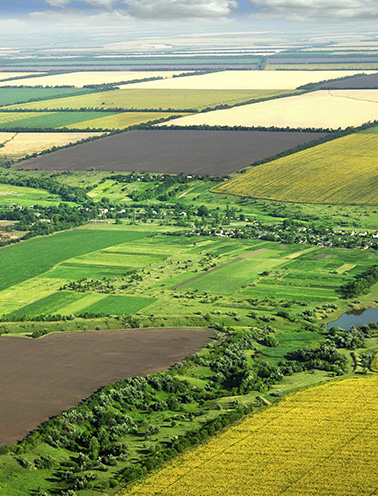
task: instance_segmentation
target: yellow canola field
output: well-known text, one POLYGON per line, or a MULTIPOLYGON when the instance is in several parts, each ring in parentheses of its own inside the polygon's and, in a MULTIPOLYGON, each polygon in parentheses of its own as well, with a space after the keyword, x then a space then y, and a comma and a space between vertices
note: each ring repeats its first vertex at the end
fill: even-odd
POLYGON ((55 146, 63 146, 83 140, 93 136, 101 136, 103 133, 34 133, 14 133, 0 132, 0 144, 5 145, 0 148, 0 158, 22 158, 22 157, 47 150, 55 146))
POLYGON ((82 87, 86 85, 92 85, 105 84, 144 79, 154 77, 159 77, 170 78, 174 75, 182 73, 182 71, 90 71, 86 72, 76 72, 54 75, 49 75, 5 82, 0 84, 0 86, 59 86, 69 86, 82 87))
POLYGON ((369 100, 370 90, 353 90, 353 94, 358 91, 357 97, 351 97, 350 90, 335 90, 331 91, 322 90, 295 96, 235 107, 230 109, 207 112, 173 120, 170 124, 183 126, 198 125, 223 126, 243 126, 252 127, 256 126, 302 128, 329 128, 333 129, 344 128, 351 126, 359 126, 367 122, 378 120, 378 103, 369 100))
MULTIPOLYGON (((234 89, 247 90, 253 89, 278 90, 284 90, 295 89, 300 86, 321 81, 349 76, 362 73, 363 71, 354 70, 308 71, 304 70, 274 71, 238 70, 224 71, 200 75, 187 76, 173 79, 136 83, 129 87, 133 88, 187 89, 230 90, 234 89)), ((364 71, 367 73, 375 71, 364 71)))
POLYGON ((224 193, 283 201, 311 203, 345 204, 378 204, 377 190, 378 184, 378 134, 353 134, 256 167, 228 182, 222 184, 214 191, 224 193))
POLYGON ((376 468, 378 453, 378 376, 351 379, 312 388, 298 393, 285 399, 276 406, 252 417, 220 434, 204 445, 187 453, 121 496, 332 496, 370 496, 377 494, 378 480, 376 468))

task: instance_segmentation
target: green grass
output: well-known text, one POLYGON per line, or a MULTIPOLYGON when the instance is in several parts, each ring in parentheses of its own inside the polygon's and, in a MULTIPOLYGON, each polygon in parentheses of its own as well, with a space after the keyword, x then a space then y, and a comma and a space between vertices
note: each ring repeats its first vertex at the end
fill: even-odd
POLYGON ((197 109, 213 108, 220 105, 234 105, 253 100, 260 100, 288 94, 293 92, 281 90, 252 90, 248 91, 240 90, 190 90, 140 89, 122 89, 110 91, 44 101, 14 106, 12 108, 43 110, 95 108, 100 109, 139 109, 172 110, 197 109))
POLYGON ((65 260, 114 245, 143 238, 151 234, 138 232, 89 230, 81 229, 74 229, 74 230, 62 232, 49 236, 35 238, 0 250, 0 272, 4 275, 0 281, 0 291, 28 279, 39 275, 47 271, 57 264, 65 260), (12 267, 11 272, 8 267, 12 267))
POLYGON ((35 317, 41 315, 50 315, 60 313, 60 309, 65 306, 82 298, 82 294, 78 293, 65 291, 61 291, 41 299, 29 305, 27 305, 16 311, 11 313, 8 317, 16 318, 28 316, 29 317, 35 317))
MULTIPOLYGON (((45 100, 58 99, 71 96, 84 95, 91 92, 91 90, 80 88, 23 88, 19 87, 5 88, 0 87, 0 107, 20 104, 45 100)), ((35 106, 36 102, 31 104, 35 106)))
POLYGON ((61 203, 62 199, 56 195, 52 195, 46 191, 41 189, 24 187, 14 186, 0 183, 0 205, 17 205, 26 207, 35 205, 48 206, 55 203, 61 203))
MULTIPOLYGON (((28 129, 47 129, 51 128, 55 129, 64 127, 85 129, 90 126, 88 123, 94 121, 94 120, 101 121, 102 114, 95 112, 24 112, 15 113, 5 112, 0 113, 0 128, 4 130, 15 128, 28 129), (83 122, 87 123, 82 127, 81 128, 83 122)), ((111 119, 114 114, 105 113, 105 119, 111 119)), ((97 126, 93 124, 94 128, 97 126)))
POLYGON ((157 301, 153 298, 126 296, 110 295, 105 298, 83 309, 83 312, 94 313, 98 314, 103 313, 110 315, 134 314, 157 301))

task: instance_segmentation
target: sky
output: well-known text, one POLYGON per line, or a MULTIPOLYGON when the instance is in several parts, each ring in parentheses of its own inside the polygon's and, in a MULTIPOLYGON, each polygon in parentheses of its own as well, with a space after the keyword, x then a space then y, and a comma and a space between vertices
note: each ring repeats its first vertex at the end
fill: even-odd
POLYGON ((7 46, 7 40, 13 39, 18 35, 27 35, 41 38, 68 33, 73 35, 89 33, 108 33, 120 30, 127 34, 146 32, 161 33, 193 32, 211 30, 254 30, 258 31, 283 29, 296 31, 320 28, 330 29, 330 25, 337 29, 343 29, 350 26, 358 26, 373 30, 378 21, 378 0, 0 0, 0 41, 3 46, 7 46))

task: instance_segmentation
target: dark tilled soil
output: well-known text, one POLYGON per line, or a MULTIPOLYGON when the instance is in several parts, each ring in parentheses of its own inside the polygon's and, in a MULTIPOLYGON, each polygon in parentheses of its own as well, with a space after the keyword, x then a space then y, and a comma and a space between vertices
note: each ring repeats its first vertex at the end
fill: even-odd
POLYGON ((200 350, 214 337, 214 332, 207 329, 181 328, 177 329, 142 329, 51 334, 43 338, 33 340, 24 338, 8 337, 0 337, 0 445, 12 445, 24 437, 44 421, 64 410, 79 404, 81 400, 89 396, 101 387, 129 376, 150 374, 163 370, 200 350))
POLYGON ((378 72, 377 74, 365 75, 364 76, 348 78, 344 80, 326 83, 320 87, 327 89, 378 89, 378 72))
POLYGON ((32 169, 37 168, 43 170, 89 170, 154 172, 222 176, 238 170, 250 165, 256 161, 264 159, 321 137, 325 133, 287 132, 250 131, 163 130, 137 130, 123 133, 92 142, 79 145, 22 162, 17 167, 32 169))

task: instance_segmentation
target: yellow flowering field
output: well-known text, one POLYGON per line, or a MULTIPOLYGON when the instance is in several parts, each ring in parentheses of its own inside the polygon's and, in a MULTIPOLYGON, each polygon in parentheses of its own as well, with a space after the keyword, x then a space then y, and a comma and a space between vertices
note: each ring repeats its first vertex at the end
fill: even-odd
POLYGON ((221 193, 228 193, 243 196, 249 196, 274 200, 313 203, 344 204, 377 204, 377 180, 378 158, 377 152, 378 146, 378 134, 361 134, 347 136, 253 168, 233 180, 221 184, 215 191, 221 193))
POLYGON ((335 382, 311 388, 288 397, 275 406, 249 418, 214 438, 206 444, 190 451, 126 492, 121 496, 338 496, 370 496, 378 494, 378 475, 376 470, 378 454, 378 376, 368 376, 335 382))

